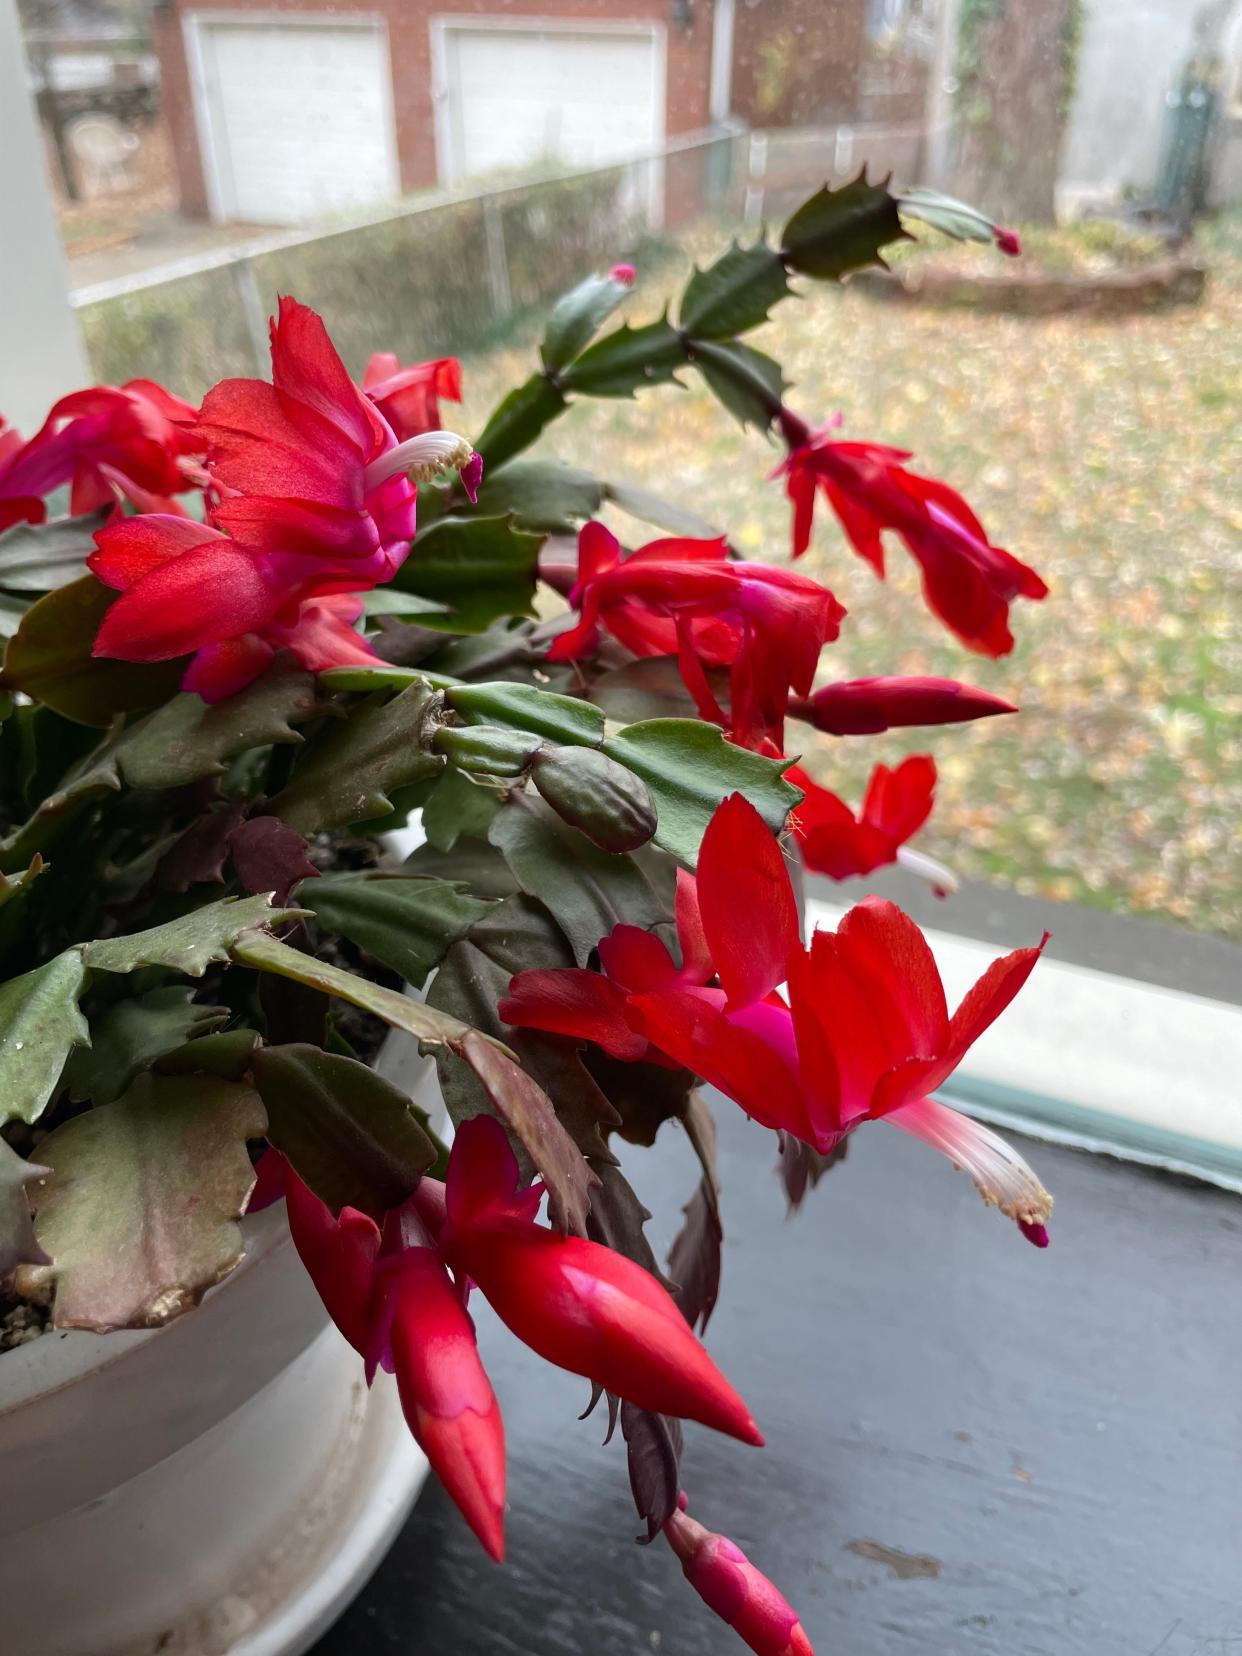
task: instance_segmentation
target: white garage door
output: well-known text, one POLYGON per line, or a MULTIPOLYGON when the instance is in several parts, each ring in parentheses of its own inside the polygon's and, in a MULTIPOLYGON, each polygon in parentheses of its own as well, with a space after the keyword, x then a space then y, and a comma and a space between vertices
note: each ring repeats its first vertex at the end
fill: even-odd
POLYGON ((191 18, 201 82, 200 137, 215 217, 262 223, 296 224, 345 209, 382 202, 399 194, 386 33, 379 24, 345 25, 335 22, 237 24, 191 18))
POLYGON ((523 29, 483 25, 460 27, 441 22, 441 84, 440 171, 445 182, 549 160, 580 167, 603 165, 659 148, 663 137, 663 59, 657 37, 650 32, 620 33, 571 28, 523 29))

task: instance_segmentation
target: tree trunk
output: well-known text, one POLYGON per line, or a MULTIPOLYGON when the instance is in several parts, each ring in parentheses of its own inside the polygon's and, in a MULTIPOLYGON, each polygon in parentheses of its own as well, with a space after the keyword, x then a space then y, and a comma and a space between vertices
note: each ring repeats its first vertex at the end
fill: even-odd
POLYGON ((1072 95, 1079 0, 964 0, 959 38, 958 92, 959 147, 956 192, 1003 222, 1025 224, 1055 222, 1055 195, 1065 123, 1072 95))

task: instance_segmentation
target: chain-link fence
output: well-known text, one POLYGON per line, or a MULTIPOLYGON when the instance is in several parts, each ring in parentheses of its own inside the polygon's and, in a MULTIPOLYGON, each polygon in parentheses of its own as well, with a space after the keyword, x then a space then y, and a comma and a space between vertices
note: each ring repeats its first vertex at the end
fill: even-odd
POLYGON ((730 125, 682 138, 657 153, 608 167, 510 183, 468 194, 432 193, 377 216, 264 235, 73 293, 95 378, 107 384, 142 374, 194 399, 220 377, 266 371, 268 318, 278 294, 292 292, 322 313, 351 370, 359 371, 371 351, 382 346, 407 360, 479 348, 504 334, 523 313, 541 307, 589 271, 626 259, 638 261, 709 215, 724 223, 776 218, 805 189, 860 168, 915 177, 923 140, 919 127, 859 127, 757 133, 730 125))

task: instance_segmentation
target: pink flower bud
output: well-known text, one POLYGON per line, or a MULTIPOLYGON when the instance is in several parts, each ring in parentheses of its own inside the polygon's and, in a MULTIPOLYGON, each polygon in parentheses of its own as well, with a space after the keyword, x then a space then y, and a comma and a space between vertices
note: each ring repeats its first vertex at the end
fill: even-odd
POLYGON ((413 1247, 397 1262, 391 1286, 392 1319, 389 1334, 401 1404, 407 1423, 439 1479, 490 1556, 498 1562, 504 1559, 505 1440, 502 1416, 478 1353, 474 1326, 435 1251, 413 1247))
POLYGON ((1011 257, 1018 257, 1021 253, 1020 238, 1014 230, 998 225, 995 229, 995 242, 998 249, 1004 254, 1011 257))
POLYGON ((636 270, 633 265, 626 263, 619 263, 612 268, 609 274, 612 279, 627 287, 633 285, 636 278, 636 270))
POLYGON ((813 1656, 813 1648, 797 1615, 773 1583, 752 1565, 740 1548, 726 1537, 709 1531, 680 1508, 665 1524, 664 1535, 682 1563, 683 1573, 700 1597, 759 1656, 813 1656))
POLYGON ((458 1278, 470 1278, 517 1338, 549 1362, 587 1378, 639 1408, 696 1421, 755 1445, 764 1442, 748 1409, 690 1329, 670 1295, 649 1272, 608 1247, 573 1236, 564 1237, 533 1223, 516 1192, 518 1169, 503 1130, 493 1118, 479 1116, 458 1128, 448 1170, 448 1218, 438 1240, 441 1252, 458 1278))

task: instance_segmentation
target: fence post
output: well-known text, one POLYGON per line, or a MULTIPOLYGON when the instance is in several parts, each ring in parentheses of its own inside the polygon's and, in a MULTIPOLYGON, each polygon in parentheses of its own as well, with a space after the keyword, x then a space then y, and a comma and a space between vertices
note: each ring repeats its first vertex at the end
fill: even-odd
POLYGON ((758 223, 762 219, 764 203, 764 181, 767 169, 768 138, 766 133, 757 131, 751 133, 749 149, 748 178, 743 214, 746 223, 758 223))
POLYGON ((493 194, 483 197, 482 208, 486 247, 489 285, 493 309, 498 320, 508 316, 512 310, 512 302, 502 217, 497 199, 493 194))

